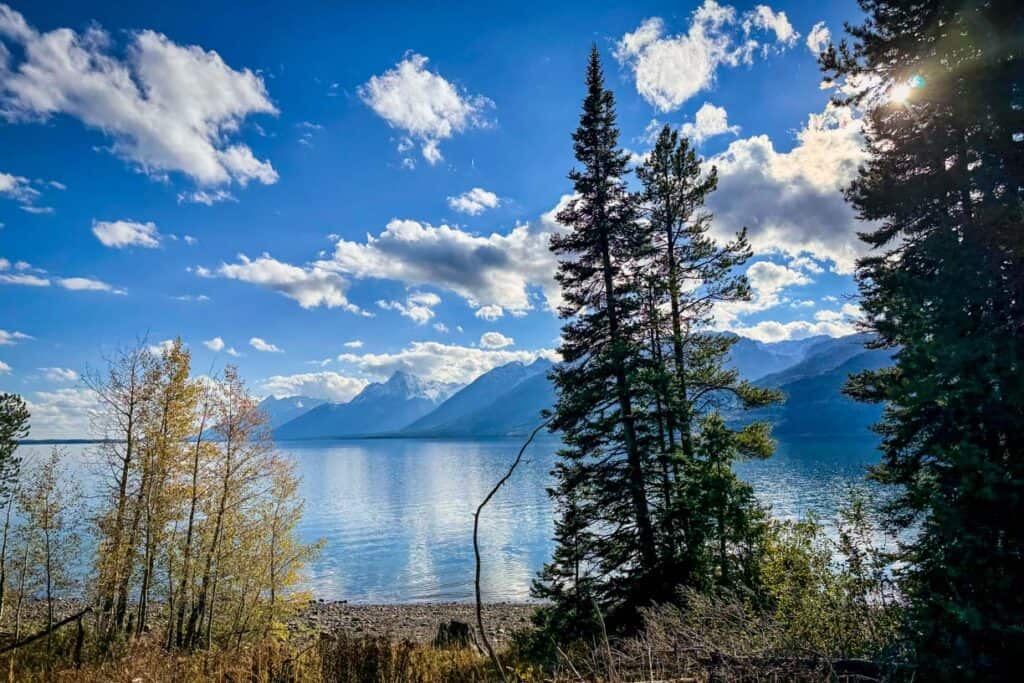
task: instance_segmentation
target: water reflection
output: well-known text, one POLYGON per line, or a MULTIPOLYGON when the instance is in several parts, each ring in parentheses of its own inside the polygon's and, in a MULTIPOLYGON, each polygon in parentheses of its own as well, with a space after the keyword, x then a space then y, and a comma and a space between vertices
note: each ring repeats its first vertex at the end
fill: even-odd
MULTIPOLYGON (((310 588, 318 597, 363 602, 404 602, 473 599, 472 515, 477 505, 510 464, 521 444, 518 440, 451 441, 379 439, 325 442, 283 442, 278 446, 295 460, 302 482, 300 492, 306 501, 299 532, 305 542, 325 538, 324 550, 309 570, 310 588)), ((484 559, 481 590, 486 600, 527 600, 531 580, 552 552, 553 507, 545 492, 558 443, 550 440, 534 442, 516 474, 488 506, 481 521, 481 547, 484 559)), ((878 460, 871 441, 788 440, 780 442, 777 454, 772 459, 738 464, 737 473, 753 484, 760 499, 771 506, 773 515, 791 519, 812 510, 827 523, 834 516, 836 507, 848 484, 862 481, 865 468, 878 460)), ((82 477, 83 489, 90 489, 89 446, 68 446, 71 463, 82 477)), ((50 447, 27 447, 30 456, 50 447)))

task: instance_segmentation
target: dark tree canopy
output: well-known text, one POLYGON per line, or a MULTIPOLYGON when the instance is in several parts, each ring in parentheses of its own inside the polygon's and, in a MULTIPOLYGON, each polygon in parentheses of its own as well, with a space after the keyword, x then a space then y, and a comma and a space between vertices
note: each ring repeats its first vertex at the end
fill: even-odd
POLYGON ((904 587, 911 602, 910 634, 917 644, 919 662, 927 680, 1006 680, 1015 669, 1024 645, 1024 225, 1024 5, 1017 1, 909 2, 861 0, 868 20, 848 30, 854 40, 829 49, 821 58, 827 76, 856 93, 849 101, 866 109, 869 160, 847 194, 862 219, 872 222, 861 237, 873 250, 859 262, 857 273, 869 328, 878 335, 879 345, 896 350, 894 367, 856 376, 847 390, 857 398, 889 405, 879 427, 884 459, 873 475, 900 492, 888 511, 894 527, 911 531, 904 552, 904 587))

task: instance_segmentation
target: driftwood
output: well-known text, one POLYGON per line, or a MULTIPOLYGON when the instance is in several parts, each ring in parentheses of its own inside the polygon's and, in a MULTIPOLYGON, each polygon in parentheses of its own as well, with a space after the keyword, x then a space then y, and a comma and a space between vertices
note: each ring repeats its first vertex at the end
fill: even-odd
MULTIPOLYGON (((88 613, 92 611, 92 607, 87 607, 81 611, 53 624, 49 627, 38 632, 19 641, 0 648, 0 655, 13 651, 38 640, 54 632, 72 622, 79 621, 88 613)), ((80 644, 75 646, 80 649, 80 644)))
POLYGON ((520 463, 526 450, 538 433, 548 425, 552 418, 548 418, 535 428, 521 447, 515 459, 505 474, 495 485, 478 507, 474 515, 473 540, 475 559, 475 584, 476 618, 481 640, 492 662, 495 666, 503 681, 507 682, 508 680, 502 665, 487 636, 483 622, 480 581, 481 575, 481 558, 478 540, 479 519, 484 508, 513 474, 520 463))

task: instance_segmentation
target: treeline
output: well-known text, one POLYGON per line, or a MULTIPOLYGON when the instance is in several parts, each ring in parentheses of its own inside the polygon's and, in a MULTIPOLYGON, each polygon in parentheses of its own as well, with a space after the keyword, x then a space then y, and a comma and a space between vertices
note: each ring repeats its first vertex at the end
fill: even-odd
POLYGON ((93 429, 106 440, 89 457, 96 485, 84 507, 80 491, 71 480, 58 449, 47 459, 31 463, 23 473, 13 446, 27 435, 28 412, 19 396, 3 395, 0 421, 6 425, 1 456, 6 521, 0 556, 0 610, 13 599, 19 610, 25 599, 44 598, 47 626, 54 623, 54 600, 58 594, 85 597, 92 608, 91 633, 97 652, 111 652, 138 636, 149 634, 168 650, 234 646, 279 634, 303 596, 295 591, 303 565, 318 548, 298 542, 294 531, 302 511, 293 464, 275 451, 266 418, 233 366, 218 377, 191 377, 190 354, 179 340, 157 351, 142 344, 111 357, 104 371, 90 373, 85 380, 99 400, 93 429), (96 544, 92 565, 79 557, 77 539, 86 533, 96 544))
POLYGON ((562 365, 553 372, 558 398, 550 423, 565 436, 551 492, 559 510, 554 557, 536 580, 534 595, 548 600, 525 647, 563 655, 568 644, 600 641, 606 633, 642 638, 638 651, 653 655, 642 634, 662 634, 666 617, 677 637, 658 640, 668 652, 702 652, 705 667, 730 665, 725 677, 836 675, 836 658, 867 660, 848 675, 939 680, 1012 680, 1024 638, 1024 214, 1024 66, 1019 48, 1024 22, 1022 5, 1011 2, 895 2, 864 0, 865 24, 847 27, 853 41, 831 46, 819 56, 828 86, 836 86, 836 104, 860 110, 869 158, 846 194, 866 226, 862 238, 871 252, 859 260, 856 273, 872 345, 893 351, 895 367, 855 374, 846 389, 854 398, 886 405, 879 432, 883 460, 869 475, 888 489, 879 513, 891 546, 883 552, 874 541, 880 530, 861 501, 842 513, 857 522, 829 554, 815 527, 772 522, 730 467, 738 457, 769 457, 773 445, 764 423, 734 429, 718 414, 721 407, 757 408, 779 398, 746 383, 723 363, 731 340, 710 333, 716 309, 749 300, 749 285, 737 269, 752 255, 743 232, 723 244, 711 239, 704 199, 716 188, 716 170, 701 163, 688 141, 666 126, 650 153, 634 170, 619 143, 613 96, 605 85, 596 47, 587 66, 586 95, 574 141, 573 197, 557 217, 569 230, 552 240, 563 297, 562 365))

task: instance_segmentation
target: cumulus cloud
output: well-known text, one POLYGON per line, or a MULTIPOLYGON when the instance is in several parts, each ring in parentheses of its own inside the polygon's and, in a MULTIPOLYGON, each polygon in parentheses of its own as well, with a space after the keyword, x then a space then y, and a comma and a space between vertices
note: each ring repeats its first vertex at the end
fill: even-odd
POLYGON ((351 340, 342 344, 347 348, 353 348, 357 349, 363 347, 364 344, 363 341, 357 339, 355 340, 351 340))
POLYGON ((223 263, 213 271, 203 267, 196 267, 193 272, 202 277, 220 277, 259 285, 273 290, 299 303, 302 308, 312 308, 323 306, 329 308, 340 307, 351 312, 360 313, 359 308, 346 299, 348 283, 337 274, 321 266, 302 267, 279 261, 265 253, 260 257, 252 260, 244 254, 239 254, 237 263, 223 263))
POLYGON ((357 395, 369 382, 365 379, 346 376, 335 372, 325 371, 313 373, 305 373, 289 375, 274 375, 261 384, 263 391, 278 397, 298 395, 338 402, 347 402, 357 395))
POLYGON ((4 362, 0 360, 0 374, 9 374, 12 370, 11 366, 4 362))
POLYGON ((78 381, 80 377, 78 373, 72 369, 56 367, 44 367, 40 369, 46 379, 52 382, 74 382, 78 381))
POLYGON ((479 344, 482 348, 491 349, 500 349, 514 344, 514 339, 506 336, 499 332, 493 331, 484 333, 481 337, 479 344))
POLYGON ((556 352, 549 349, 530 351, 514 351, 503 349, 487 349, 432 342, 412 342, 408 347, 394 353, 370 354, 341 353, 337 359, 377 379, 385 379, 399 369, 423 378, 448 383, 466 384, 495 367, 515 361, 530 363, 540 357, 557 360, 556 352))
POLYGON ((46 287, 50 285, 50 279, 27 273, 0 273, 0 283, 5 284, 40 287, 46 287))
POLYGON ((695 115, 695 121, 684 123, 680 130, 683 135, 693 140, 698 144, 711 137, 727 133, 738 134, 739 126, 728 124, 727 113, 724 107, 718 107, 706 101, 695 115))
POLYGON ((92 232, 104 246, 121 249, 130 246, 137 246, 145 248, 155 248, 160 246, 160 240, 161 236, 154 222, 141 223, 129 220, 105 221, 99 221, 93 220, 92 232))
POLYGON ((203 345, 209 349, 213 351, 218 352, 224 349, 226 345, 221 337, 218 336, 208 340, 203 341, 203 345))
POLYGON ((749 266, 745 273, 751 288, 751 299, 747 301, 719 302, 714 307, 715 320, 713 325, 717 329, 726 329, 739 333, 738 329, 744 325, 739 320, 744 316, 771 309, 789 301, 781 294, 787 287, 808 285, 813 281, 804 273, 770 261, 758 261, 749 266))
POLYGON ((799 36, 790 23, 784 11, 775 11, 765 5, 759 5, 746 14, 743 23, 744 32, 748 35, 757 29, 761 29, 773 32, 777 43, 784 46, 791 47, 796 44, 799 36))
POLYGON ((414 292, 407 297, 405 302, 381 300, 376 303, 381 309, 398 311, 402 316, 409 318, 418 324, 424 324, 434 317, 435 313, 433 308, 441 303, 441 299, 438 295, 428 292, 414 292))
POLYGON ((647 18, 635 31, 625 34, 616 45, 615 58, 633 72, 637 92, 660 111, 673 111, 697 93, 713 88, 718 69, 724 66, 733 67, 743 63, 751 63, 756 53, 767 54, 773 44, 778 49, 790 48, 798 37, 783 12, 775 12, 763 4, 740 16, 734 7, 719 4, 713 0, 706 1, 691 14, 689 27, 685 33, 667 35, 664 20, 658 17, 647 18), (758 33, 772 33, 764 44, 754 37, 758 33))
POLYGON ((811 114, 805 127, 797 133, 796 145, 788 152, 778 152, 769 136, 761 135, 732 142, 726 150, 706 160, 718 168, 719 188, 709 196, 708 207, 714 213, 713 232, 721 239, 728 239, 745 225, 753 248, 759 253, 778 251, 796 257, 806 253, 819 260, 830 260, 836 273, 852 274, 856 258, 865 252, 865 247, 855 234, 865 226, 858 224, 855 214, 842 195, 842 190, 856 175, 858 167, 867 158, 863 147, 862 122, 847 108, 830 105, 820 114, 811 114))
MULTIPOLYGON (((46 181, 38 180, 34 182, 27 178, 0 171, 0 197, 11 199, 18 203, 21 209, 29 213, 44 214, 53 213, 52 207, 38 206, 34 203, 43 195, 35 185, 54 188, 62 190, 67 188, 63 184, 56 181, 46 181)), ((0 92, 2 92, 3 62, 3 43, 0 41, 0 92)), ((3 113, 2 107, 0 108, 0 117, 3 113)), ((0 37, 4 33, 0 29, 0 37)))
POLYGON ((21 58, 10 61, 0 87, 0 113, 10 120, 46 120, 59 115, 68 115, 112 138, 111 151, 148 174, 158 177, 179 171, 205 187, 236 183, 243 186, 253 180, 270 185, 279 177, 270 162, 257 159, 250 148, 237 140, 240 125, 250 114, 277 114, 262 78, 248 69, 234 70, 217 53, 198 46, 180 46, 162 34, 148 29, 131 33, 127 46, 121 51, 112 36, 96 25, 80 33, 65 27, 42 33, 27 23, 22 15, 5 5, 0 5, 0 39, 17 47, 21 58))
POLYGON ((173 349, 175 342, 173 339, 166 339, 147 346, 148 351, 152 354, 157 355, 161 355, 173 349))
POLYGON ((62 388, 54 391, 38 391, 26 398, 30 416, 30 436, 37 439, 44 438, 81 438, 95 435, 91 427, 93 419, 99 413, 99 399, 96 393, 87 388, 62 388))
POLYGON ((0 328, 0 346, 7 345, 13 345, 21 341, 34 339, 33 337, 27 334, 17 331, 10 332, 0 328))
MULTIPOLYGON (((494 106, 492 101, 480 95, 471 95, 461 90, 443 77, 427 68, 428 57, 409 52, 396 66, 380 75, 374 76, 357 89, 360 99, 392 127, 403 131, 420 142, 422 155, 432 165, 443 159, 439 147, 440 142, 468 129, 489 126, 485 113, 494 106)), ((408 141, 400 141, 400 151, 407 151, 410 145, 408 141)))
POLYGON ((494 193, 478 187, 475 187, 468 191, 456 196, 448 196, 447 201, 449 207, 456 211, 468 214, 473 216, 478 215, 488 209, 492 209, 498 207, 500 203, 499 197, 494 193))
POLYGON ((477 309, 473 315, 478 318, 488 321, 493 321, 499 319, 504 315, 504 311, 502 307, 497 305, 485 305, 477 309))
POLYGON ((250 346, 257 350, 257 351, 271 353, 284 353, 283 349, 258 337, 252 337, 249 341, 250 346))
POLYGON ((506 234, 477 235, 449 225, 436 226, 413 220, 392 219, 378 236, 368 235, 365 242, 338 240, 331 259, 316 262, 316 267, 360 278, 391 279, 413 286, 429 285, 449 290, 462 297, 475 309, 486 308, 487 315, 496 314, 497 306, 518 316, 532 309, 531 288, 536 287, 541 290, 549 308, 554 309, 560 300, 560 290, 554 279, 557 263, 548 246, 552 234, 561 229, 548 214, 535 223, 518 225, 506 234))
POLYGON ((833 337, 840 337, 858 332, 854 324, 847 322, 814 322, 800 320, 791 322, 761 321, 752 325, 731 326, 730 330, 742 336, 764 342, 774 342, 795 339, 800 339, 820 335, 827 335, 833 337))
POLYGON ((806 44, 811 53, 816 57, 825 50, 831 40, 831 34, 824 21, 815 24, 807 35, 806 44))

